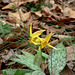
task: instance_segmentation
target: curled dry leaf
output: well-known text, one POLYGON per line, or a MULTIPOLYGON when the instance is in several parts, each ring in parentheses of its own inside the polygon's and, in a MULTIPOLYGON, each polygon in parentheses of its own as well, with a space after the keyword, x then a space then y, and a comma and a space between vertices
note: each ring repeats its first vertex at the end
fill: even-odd
POLYGON ((42 15, 40 11, 36 11, 38 12, 32 12, 35 13, 38 17, 42 17, 42 15))

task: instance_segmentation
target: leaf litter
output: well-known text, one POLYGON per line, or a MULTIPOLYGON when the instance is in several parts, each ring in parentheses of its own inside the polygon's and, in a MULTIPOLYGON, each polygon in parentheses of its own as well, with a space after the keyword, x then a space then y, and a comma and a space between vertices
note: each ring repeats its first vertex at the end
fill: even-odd
MULTIPOLYGON (((25 40, 22 39, 29 39, 29 36, 27 36, 29 32, 29 29, 28 29, 31 22, 33 25, 33 32, 35 32, 37 30, 43 29, 47 31, 42 34, 43 37, 47 35, 51 32, 53 32, 53 34, 51 40, 53 42, 49 43, 54 46, 56 46, 58 43, 63 42, 64 46, 65 45, 67 52, 67 63, 74 62, 75 62, 75 55, 74 57, 75 52, 74 49, 75 51, 74 45, 72 46, 70 45, 74 44, 75 40, 74 35, 75 37, 75 11, 74 7, 75 5, 73 4, 74 2, 74 0, 68 0, 66 4, 66 1, 63 2, 62 0, 56 1, 58 0, 45 0, 45 2, 41 2, 38 0, 19 0, 19 3, 18 0, 14 1, 15 0, 6 0, 6 3, 5 0, 1 0, 0 3, 1 4, 0 9, 1 7, 0 11, 3 13, 0 13, 0 21, 4 21, 2 27, 2 29, 5 24, 9 24, 11 26, 10 31, 10 33, 6 33, 4 34, 0 32, 0 69, 2 70, 6 68, 1 68, 4 66, 3 63, 5 64, 6 67, 6 64, 7 60, 10 64, 11 62, 7 59, 9 59, 14 56, 12 55, 16 53, 19 54, 21 54, 20 50, 22 50, 23 48, 23 50, 33 54, 36 54, 35 50, 31 51, 31 49, 30 45, 28 45, 29 43, 25 40), (31 7, 28 8, 26 5, 28 3, 30 3, 32 5, 34 4, 35 8, 34 9, 31 5, 31 7), (38 10, 40 11, 34 11, 37 10, 38 4, 40 4, 40 7, 39 7, 41 10, 42 11, 38 10), (22 9, 25 7, 27 9, 22 9), (12 52, 11 50, 12 48, 12 52), (3 16, 4 15, 6 16, 3 16)), ((71 73, 75 72, 74 68, 75 68, 75 67, 70 68, 68 68, 69 66, 68 64, 65 69, 63 70, 67 72, 63 72, 65 74, 63 75, 67 75, 65 73, 70 71, 70 73, 71 73), (65 70, 67 70, 69 71, 67 71, 65 70)), ((47 47, 46 46, 45 50, 48 55, 50 52, 51 51, 47 49, 47 47)), ((16 64, 14 64, 15 66, 16 66, 16 64)), ((20 67, 23 68, 23 67, 24 66, 20 67)), ((70 66, 72 65, 71 63, 70 66)), ((36 46, 35 48, 37 48, 36 46)), ((25 65, 24 67, 26 67, 25 65)), ((15 67, 13 67, 15 68, 17 67, 15 67)), ((49 75, 49 73, 47 74, 49 75)))

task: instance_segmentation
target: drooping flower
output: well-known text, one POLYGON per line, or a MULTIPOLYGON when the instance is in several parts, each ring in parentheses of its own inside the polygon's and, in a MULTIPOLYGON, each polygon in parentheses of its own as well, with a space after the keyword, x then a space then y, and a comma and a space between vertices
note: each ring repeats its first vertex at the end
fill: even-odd
POLYGON ((30 36, 31 38, 29 40, 30 42, 36 45, 40 44, 40 40, 36 37, 38 37, 46 30, 35 31, 37 32, 32 33, 32 23, 30 26, 30 36))
POLYGON ((51 37, 52 33, 52 32, 48 35, 45 37, 45 39, 39 37, 41 34, 42 33, 46 30, 35 31, 37 32, 32 33, 32 23, 30 26, 30 34, 31 38, 29 40, 30 42, 36 45, 39 45, 39 49, 37 50, 40 50, 46 46, 46 45, 50 47, 56 49, 54 50, 58 50, 56 48, 50 45, 48 44, 50 43, 48 43, 51 37))
POLYGON ((52 32, 48 35, 47 35, 45 39, 43 39, 39 38, 39 37, 37 38, 41 40, 41 42, 38 50, 40 50, 46 46, 46 45, 50 47, 55 49, 56 51, 57 49, 48 43, 51 37, 52 33, 52 32))

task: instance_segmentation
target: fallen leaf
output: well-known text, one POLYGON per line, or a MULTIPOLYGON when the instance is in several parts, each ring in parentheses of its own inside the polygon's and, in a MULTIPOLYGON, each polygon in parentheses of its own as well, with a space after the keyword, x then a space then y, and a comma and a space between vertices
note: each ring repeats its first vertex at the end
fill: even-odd
POLYGON ((10 0, 2 0, 3 3, 10 3, 10 0))
POLYGON ((52 26, 49 27, 50 32, 54 32, 57 33, 61 32, 61 33, 65 31, 65 27, 63 27, 59 29, 57 29, 52 26))
POLYGON ((75 20, 75 10, 72 10, 70 7, 69 9, 69 16, 70 18, 74 18, 75 20))
MULTIPOLYGON (((12 5, 16 5, 17 8, 17 2, 13 2, 15 3, 10 3, 1 9, 4 9, 2 10, 7 9, 12 9, 12 5)), ((24 4, 24 2, 19 2, 19 6, 22 4, 24 4)))
POLYGON ((50 45, 55 46, 58 44, 58 39, 51 41, 50 45))
POLYGON ((69 7, 65 7, 63 11, 63 15, 65 16, 69 16, 69 7))
POLYGON ((46 5, 50 3, 50 0, 45 0, 44 4, 46 5))
POLYGON ((75 29, 75 25, 66 25, 65 28, 71 30, 75 29))
POLYGON ((67 38, 73 38, 71 36, 63 35, 54 35, 52 36, 60 39, 67 38))
MULTIPOLYGON (((13 9, 10 7, 13 7, 11 6, 15 4, 17 7, 18 0, 17 0, 13 3, 10 3, 1 9, 13 9)), ((21 1, 23 2, 19 1, 19 6, 25 3, 30 2, 35 2, 35 3, 39 0, 24 0, 26 1, 21 1)))
POLYGON ((60 75, 74 75, 74 72, 66 65, 62 72, 61 71, 60 75))
POLYGON ((75 50, 74 52, 75 48, 75 46, 74 44, 72 48, 72 46, 66 47, 67 53, 67 61, 70 61, 75 60, 74 53, 75 55, 75 50))
POLYGON ((14 53, 12 49, 11 51, 9 51, 7 55, 3 55, 2 58, 3 59, 2 62, 4 62, 8 60, 8 59, 14 55, 14 53))
POLYGON ((42 15, 40 11, 36 11, 38 12, 32 12, 35 13, 38 17, 42 17, 42 15))
POLYGON ((1 58, 0 61, 0 69, 1 71, 2 62, 1 58))
POLYGON ((8 12, 10 13, 8 13, 10 17, 14 17, 17 21, 21 19, 22 18, 22 21, 27 21, 31 16, 31 12, 23 13, 23 12, 20 8, 19 12, 20 10, 21 18, 20 17, 18 10, 16 13, 8 12))
POLYGON ((0 44, 4 43, 3 42, 3 39, 1 37, 0 39, 0 44))

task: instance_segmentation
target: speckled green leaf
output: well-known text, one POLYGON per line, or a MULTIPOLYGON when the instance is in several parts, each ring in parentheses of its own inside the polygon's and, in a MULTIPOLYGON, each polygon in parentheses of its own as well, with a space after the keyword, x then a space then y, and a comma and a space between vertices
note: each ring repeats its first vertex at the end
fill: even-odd
MULTIPOLYGON (((53 75, 60 75, 58 74, 62 71, 66 64, 66 53, 67 55, 66 50, 63 44, 61 43, 59 43, 56 47, 60 50, 54 50, 53 48, 52 53, 52 65, 53 75)), ((49 66, 50 75, 52 75, 51 72, 51 55, 50 53, 48 60, 48 66, 49 64, 48 68, 49 66)))
POLYGON ((41 72, 41 68, 34 64, 33 65, 34 59, 35 56, 27 52, 22 51, 22 53, 25 55, 21 55, 15 54, 17 55, 15 56, 19 58, 15 58, 9 59, 19 63, 24 65, 28 67, 33 70, 40 70, 41 72))
POLYGON ((35 56, 34 60, 34 64, 38 66, 39 68, 41 64, 41 50, 39 50, 35 56))
POLYGON ((41 71, 35 71, 31 74, 34 75, 46 75, 41 71))

